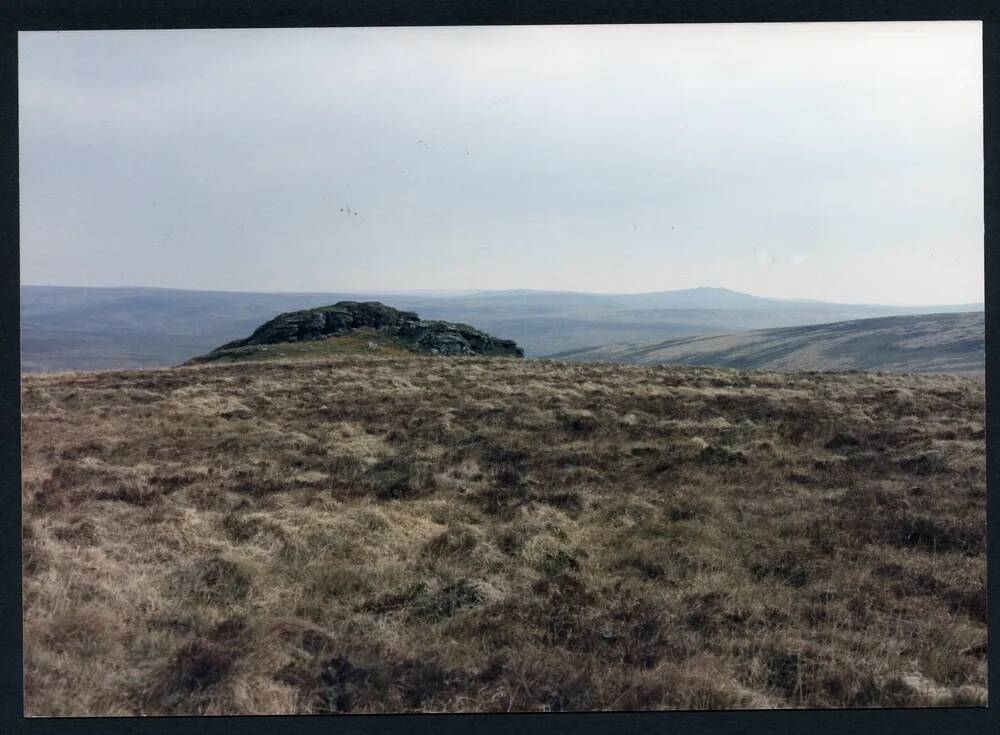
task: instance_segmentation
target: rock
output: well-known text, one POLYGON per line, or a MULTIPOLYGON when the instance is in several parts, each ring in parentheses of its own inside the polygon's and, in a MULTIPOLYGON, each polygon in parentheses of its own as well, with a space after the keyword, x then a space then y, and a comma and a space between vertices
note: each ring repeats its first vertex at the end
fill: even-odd
POLYGON ((407 349, 441 355, 483 355, 523 357, 523 350, 510 340, 498 339, 465 324, 421 320, 416 313, 394 309, 378 302, 363 302, 343 301, 333 305, 282 314, 260 326, 249 337, 224 344, 205 357, 211 360, 213 355, 242 348, 272 344, 320 340, 347 334, 359 329, 375 329, 394 339, 407 349))

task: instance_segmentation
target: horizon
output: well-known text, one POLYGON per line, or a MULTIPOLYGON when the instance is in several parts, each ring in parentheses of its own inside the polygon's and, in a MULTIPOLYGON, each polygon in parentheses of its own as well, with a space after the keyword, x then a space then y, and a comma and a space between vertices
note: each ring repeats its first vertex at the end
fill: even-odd
POLYGON ((604 292, 569 290, 512 288, 508 289, 410 289, 388 290, 371 289, 365 290, 328 289, 312 290, 249 290, 203 289, 140 285, 118 286, 80 286, 65 284, 20 283, 23 288, 54 288, 108 290, 154 290, 205 293, 290 295, 301 294, 363 296, 437 296, 441 298, 490 294, 529 294, 607 296, 636 296, 703 291, 723 292, 765 300, 785 302, 824 304, 842 306, 873 306, 907 308, 970 306, 986 307, 984 301, 921 303, 854 302, 829 301, 811 298, 789 298, 760 295, 718 286, 699 286, 649 291, 621 292, 604 292))
POLYGON ((88 287, 151 287, 259 293, 548 290, 599 294, 654 293, 712 281, 762 298, 887 305, 983 303, 984 299, 981 22, 955 22, 267 29, 19 33, 19 107, 22 280, 88 287))

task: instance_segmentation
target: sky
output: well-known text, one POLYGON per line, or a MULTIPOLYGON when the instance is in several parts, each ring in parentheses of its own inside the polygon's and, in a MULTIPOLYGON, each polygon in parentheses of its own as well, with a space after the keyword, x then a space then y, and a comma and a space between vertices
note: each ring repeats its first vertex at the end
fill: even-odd
POLYGON ((981 24, 977 22, 466 27, 42 32, 19 33, 21 272, 23 285, 142 286, 245 291, 351 291, 539 289, 626 293, 709 286, 773 297, 884 304, 951 304, 983 301, 983 185, 981 24))

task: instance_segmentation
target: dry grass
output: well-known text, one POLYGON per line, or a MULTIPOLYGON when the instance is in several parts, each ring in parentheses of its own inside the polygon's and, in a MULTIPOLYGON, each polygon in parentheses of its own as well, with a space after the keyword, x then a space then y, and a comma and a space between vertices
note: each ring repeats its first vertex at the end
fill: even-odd
POLYGON ((683 368, 642 368, 505 360, 346 355, 319 362, 235 364, 156 371, 30 376, 23 380, 26 708, 30 715, 88 715, 980 705, 986 701, 985 494, 984 385, 954 376, 759 373, 683 368))

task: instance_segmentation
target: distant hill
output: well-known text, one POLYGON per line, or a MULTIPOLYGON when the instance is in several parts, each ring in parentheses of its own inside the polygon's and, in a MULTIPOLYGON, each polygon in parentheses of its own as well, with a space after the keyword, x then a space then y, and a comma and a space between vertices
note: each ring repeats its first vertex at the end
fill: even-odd
POLYGON ((985 326, 983 312, 974 312, 865 319, 789 328, 751 331, 733 334, 696 337, 651 343, 609 345, 559 354, 552 357, 575 361, 624 363, 646 365, 672 364, 776 370, 872 370, 921 373, 979 373, 985 370, 985 326))
POLYGON ((396 293, 259 293, 138 288, 87 288, 43 286, 21 286, 22 370, 26 372, 136 368, 175 365, 246 335, 273 315, 347 300, 378 301, 398 309, 418 312, 425 319, 472 324, 496 337, 516 341, 530 357, 606 344, 654 341, 903 314, 982 310, 982 305, 908 307, 840 304, 768 299, 719 288, 703 288, 635 294, 605 294, 535 291, 396 293))
POLYGON ((293 357, 314 357, 366 350, 389 350, 395 352, 413 352, 440 355, 482 355, 500 357, 523 357, 523 351, 513 341, 497 339, 468 325, 437 321, 422 321, 416 313, 397 310, 377 302, 342 301, 333 305, 281 314, 257 328, 249 337, 229 342, 202 356, 189 360, 186 365, 220 361, 225 362, 293 357))

